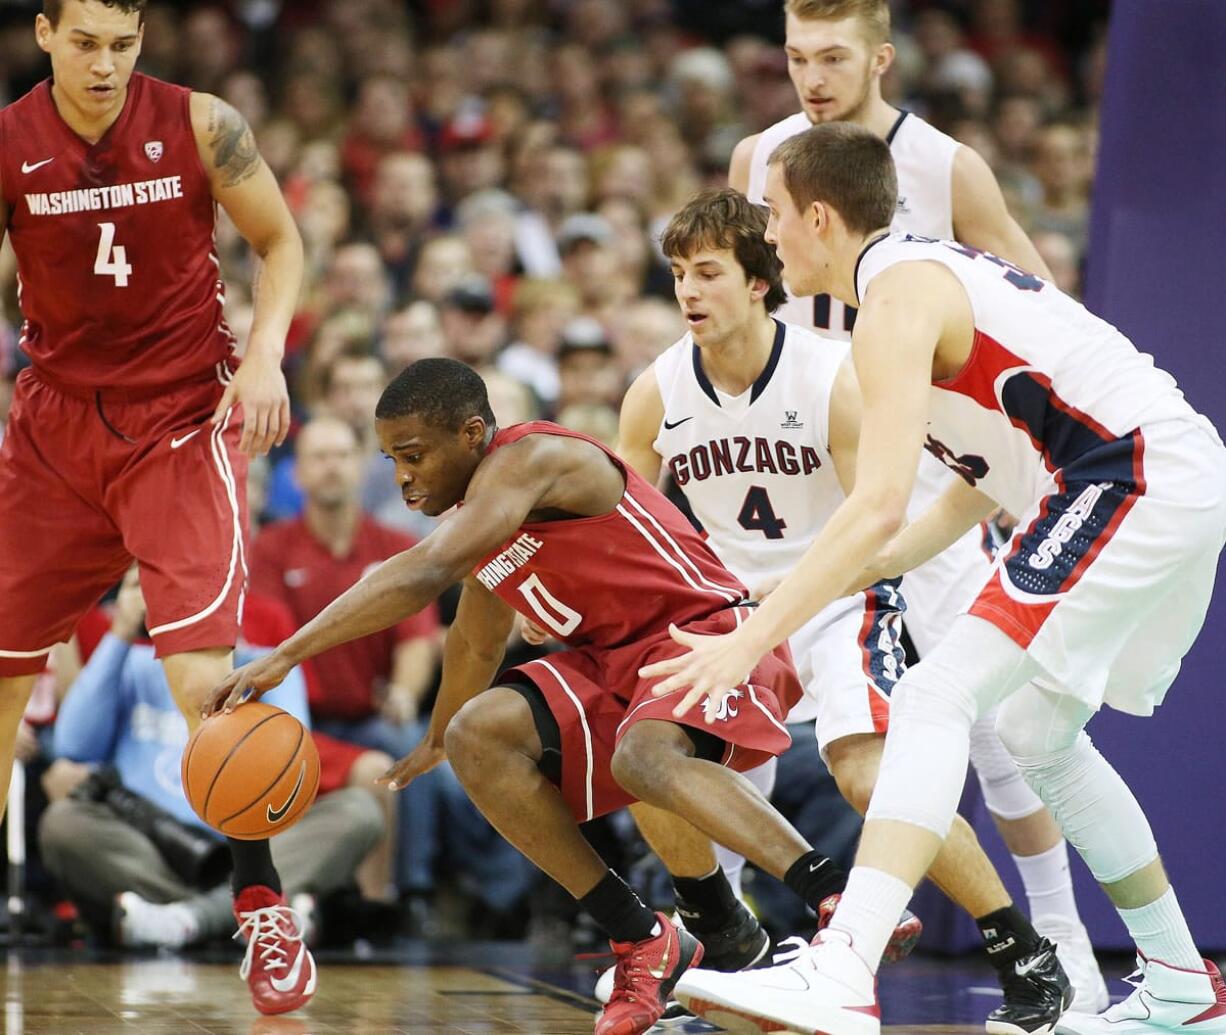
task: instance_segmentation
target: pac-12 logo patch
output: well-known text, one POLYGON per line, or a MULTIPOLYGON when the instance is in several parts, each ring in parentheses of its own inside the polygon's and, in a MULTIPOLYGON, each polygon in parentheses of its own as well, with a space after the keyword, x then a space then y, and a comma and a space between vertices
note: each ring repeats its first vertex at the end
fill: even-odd
POLYGON ((159 161, 164 153, 164 149, 163 142, 159 140, 147 141, 144 146, 145 153, 150 160, 155 163, 159 161))

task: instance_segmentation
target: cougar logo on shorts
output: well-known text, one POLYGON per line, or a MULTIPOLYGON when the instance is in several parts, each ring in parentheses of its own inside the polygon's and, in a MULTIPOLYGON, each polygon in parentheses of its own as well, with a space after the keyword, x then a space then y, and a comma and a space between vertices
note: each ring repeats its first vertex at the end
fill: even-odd
POLYGON ((267 818, 269 823, 275 823, 281 821, 288 813, 300 793, 308 764, 304 759, 301 763, 297 781, 290 795, 279 809, 274 809, 270 803, 267 807, 267 818))
POLYGON ((721 702, 719 707, 714 717, 714 721, 726 720, 730 718, 735 718, 739 713, 739 704, 736 703, 738 699, 744 696, 743 691, 739 689, 733 689, 721 702))

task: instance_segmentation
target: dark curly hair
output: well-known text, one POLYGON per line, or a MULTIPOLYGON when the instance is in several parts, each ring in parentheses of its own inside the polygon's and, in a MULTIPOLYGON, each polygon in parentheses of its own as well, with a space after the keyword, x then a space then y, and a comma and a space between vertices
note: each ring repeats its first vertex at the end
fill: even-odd
POLYGON ((376 407, 375 416, 377 420, 396 419, 411 415, 419 415, 431 425, 457 432, 470 417, 479 416, 491 427, 495 424, 484 381, 471 367, 454 359, 438 357, 417 360, 402 371, 386 386, 376 407))

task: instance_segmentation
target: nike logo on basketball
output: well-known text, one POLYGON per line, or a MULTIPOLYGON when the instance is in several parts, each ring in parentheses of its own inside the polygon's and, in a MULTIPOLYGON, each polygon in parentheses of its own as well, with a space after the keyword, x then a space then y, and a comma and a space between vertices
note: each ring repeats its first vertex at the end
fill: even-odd
POLYGON ((32 164, 23 161, 21 168, 22 174, 29 174, 46 165, 54 161, 54 157, 52 157, 32 164))
POLYGON ((669 422, 666 418, 663 423, 664 430, 672 430, 693 419, 692 415, 691 417, 687 417, 675 422, 669 422))
POLYGON ((307 767, 307 763, 304 759, 301 764, 296 784, 284 804, 278 809, 274 809, 270 803, 267 807, 267 819, 269 823, 279 822, 288 812, 297 798, 301 790, 307 767))
POLYGON ((170 446, 173 449, 178 449, 203 429, 198 428, 197 429, 181 437, 171 439, 170 446))

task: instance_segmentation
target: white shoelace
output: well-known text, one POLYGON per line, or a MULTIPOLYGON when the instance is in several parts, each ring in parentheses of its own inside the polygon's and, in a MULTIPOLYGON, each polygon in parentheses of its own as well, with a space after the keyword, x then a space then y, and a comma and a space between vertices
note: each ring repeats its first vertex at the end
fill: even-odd
POLYGON ((285 905, 276 905, 240 914, 242 919, 234 938, 238 940, 244 936, 248 938, 246 952, 240 970, 240 977, 245 980, 250 972, 258 946, 261 963, 266 970, 273 971, 284 970, 289 964, 285 943, 301 941, 302 921, 297 911, 285 905))

